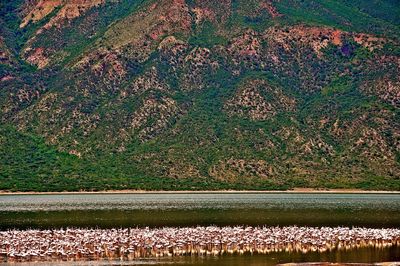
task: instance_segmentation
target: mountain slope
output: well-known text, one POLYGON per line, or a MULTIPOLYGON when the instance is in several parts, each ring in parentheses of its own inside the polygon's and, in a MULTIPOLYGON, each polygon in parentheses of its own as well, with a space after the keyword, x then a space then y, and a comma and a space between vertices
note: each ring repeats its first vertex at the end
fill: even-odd
POLYGON ((93 1, 72 0, 40 1, 11 1, 1 6, 0 103, 2 136, 6 144, 2 146, 0 160, 0 189, 29 190, 154 189, 285 189, 295 187, 362 188, 400 190, 400 86, 399 5, 390 0, 368 3, 364 1, 264 1, 260 0, 244 1, 149 0, 93 1), (32 164, 28 157, 41 158, 39 164, 32 164), (21 148, 6 152, 15 143, 21 148))

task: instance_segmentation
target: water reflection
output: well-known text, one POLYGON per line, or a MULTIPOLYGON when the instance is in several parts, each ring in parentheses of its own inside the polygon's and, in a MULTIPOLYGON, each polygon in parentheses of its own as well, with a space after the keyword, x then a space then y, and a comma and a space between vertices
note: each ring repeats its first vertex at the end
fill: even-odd
POLYGON ((159 193, 153 194, 149 193, 143 194, 83 194, 39 195, 0 195, 0 211, 37 211, 41 210, 45 211, 68 210, 95 210, 116 209, 133 210, 138 209, 142 210, 193 209, 249 209, 253 208, 258 209, 300 209, 345 209, 352 210, 373 209, 400 210, 400 194, 355 194, 297 193, 266 193, 262 194, 258 193, 200 193, 191 194, 180 193, 176 194, 170 193, 163 194, 159 193))
MULTIPOLYGON (((289 225, 310 226, 360 226, 380 228, 385 227, 400 227, 400 194, 286 194, 282 193, 262 194, 241 193, 235 194, 95 194, 59 195, 0 195, 0 230, 33 228, 90 227, 106 228, 119 227, 144 227, 213 225, 276 225, 285 226, 289 225)), ((73 265, 179 265, 186 266, 211 265, 230 266, 240 265, 257 266, 293 262, 314 262, 318 261, 367 263, 387 261, 400 261, 400 246, 383 249, 366 248, 357 250, 302 254, 298 253, 273 253, 266 255, 243 256, 199 257, 148 259, 125 263, 119 261, 85 262, 81 264, 74 262, 73 265)), ((59 263, 44 263, 39 265, 64 265, 59 263)), ((31 264, 17 264, 22 266, 31 264)))
MULTIPOLYGON (((392 247, 383 249, 370 248, 366 248, 351 250, 343 250, 339 251, 335 250, 323 253, 309 253, 305 254, 299 253, 272 253, 265 255, 227 255, 216 257, 185 257, 153 259, 140 259, 132 262, 111 261, 73 262, 73 265, 82 266, 84 265, 99 266, 111 265, 118 266, 145 265, 170 266, 168 265, 191 266, 198 266, 202 265, 217 266, 270 266, 282 263, 317 262, 353 263, 373 263, 387 261, 400 261, 400 247, 392 247)), ((72 265, 70 262, 56 262, 54 263, 20 263, 11 265, 26 266, 36 265, 45 266, 68 266, 72 265)), ((7 266, 11 264, 0 264, 0 266, 7 266)))
POLYGON ((289 225, 310 226, 362 226, 379 228, 384 227, 400 227, 400 194, 379 195, 375 194, 290 194, 284 193, 262 194, 239 193, 237 194, 89 194, 67 195, 26 195, 0 196, 0 230, 15 228, 21 229, 30 228, 91 227, 99 228, 148 226, 152 227, 171 226, 217 225, 221 226, 232 225, 276 225, 285 226, 289 225))

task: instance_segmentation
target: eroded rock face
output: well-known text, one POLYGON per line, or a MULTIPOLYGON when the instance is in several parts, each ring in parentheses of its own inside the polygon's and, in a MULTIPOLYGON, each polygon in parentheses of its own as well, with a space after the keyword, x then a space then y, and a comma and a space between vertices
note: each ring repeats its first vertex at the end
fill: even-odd
POLYGON ((279 89, 270 85, 264 80, 251 80, 244 83, 240 88, 236 95, 226 103, 224 108, 229 115, 236 115, 248 118, 255 121, 266 120, 272 118, 279 112, 293 111, 295 107, 295 100, 287 96, 279 89))
POLYGON ((77 87, 82 91, 84 95, 89 95, 95 93, 102 94, 113 93, 119 90, 122 82, 126 80, 127 76, 127 68, 125 62, 121 60, 120 52, 115 51, 111 51, 104 49, 99 49, 85 57, 72 67, 73 72, 77 83, 77 87))
MULTIPOLYGON (((35 65, 40 69, 44 68, 45 67, 49 64, 49 59, 46 54, 46 51, 42 48, 36 48, 36 50, 35 48, 26 59, 30 64, 35 65)), ((27 50, 25 51, 28 53, 31 51, 27 50)))
POLYGON ((370 84, 366 89, 368 91, 376 95, 384 101, 392 105, 397 108, 400 108, 400 81, 388 80, 380 80, 374 84, 370 84))
POLYGON ((191 10, 195 15, 195 20, 194 20, 196 24, 199 24, 204 21, 210 21, 215 22, 216 20, 216 15, 214 11, 206 7, 204 8, 196 7, 191 10))
MULTIPOLYGON (((144 173, 158 177, 218 180, 218 184, 243 181, 282 184, 288 175, 301 185, 316 185, 349 176, 345 184, 354 184, 373 175, 391 178, 399 174, 398 154, 400 149, 397 110, 400 106, 398 40, 373 31, 363 33, 345 21, 337 27, 300 21, 285 11, 298 6, 289 0, 287 10, 276 0, 191 0, 174 0, 144 1, 126 10, 119 9, 131 0, 125 2, 98 0, 28 0, 18 13, 23 19, 20 32, 9 35, 23 41, 8 49, 4 41, 6 34, 0 38, 1 87, 0 92, 1 122, 12 124, 21 131, 39 135, 58 149, 83 160, 101 155, 121 156, 144 173), (18 67, 18 57, 39 68, 24 72, 25 66, 18 67), (39 31, 30 33, 40 22, 44 24, 39 31)), ((309 3, 318 8, 323 4, 309 3)))
POLYGON ((64 57, 69 55, 68 52, 58 50, 56 47, 48 46, 47 48, 40 43, 41 36, 40 35, 54 28, 61 31, 63 27, 69 28, 64 22, 69 22, 85 14, 88 9, 102 5, 106 0, 41 0, 37 1, 27 1, 23 7, 21 15, 24 16, 19 28, 24 28, 31 23, 35 24, 43 20, 52 14, 55 13, 46 24, 39 28, 31 37, 27 42, 21 56, 29 63, 36 66, 40 69, 47 67, 52 61, 56 62, 57 60, 53 57, 64 57))
POLYGON ((25 26, 31 22, 35 23, 39 21, 48 15, 57 7, 61 6, 63 2, 63 0, 40 0, 36 1, 29 1, 29 3, 25 3, 23 13, 25 16, 20 25, 21 28, 25 27, 25 26))
MULTIPOLYGON (((383 102, 387 104, 391 105, 395 108, 400 107, 400 58, 397 56, 374 55, 371 53, 373 56, 367 61, 367 65, 368 71, 363 77, 362 81, 360 85, 360 91, 366 95, 372 95, 377 97, 383 102)), ((374 45, 375 49, 380 49, 375 46, 374 45)))
POLYGON ((273 1, 264 1, 260 3, 260 6, 261 10, 267 10, 269 14, 270 14, 272 18, 280 17, 284 15, 280 13, 279 12, 275 7, 273 4, 273 1))
POLYGON ((193 48, 184 59, 183 68, 185 72, 182 79, 182 88, 187 91, 194 90, 199 90, 204 89, 205 85, 204 78, 205 80, 205 75, 215 70, 219 67, 218 62, 214 61, 211 55, 211 51, 207 48, 193 48))
MULTIPOLYGON (((114 54, 121 55, 125 59, 138 64, 144 63, 157 48, 162 49, 165 44, 167 46, 174 42, 171 38, 176 38, 172 36, 164 42, 160 44, 163 39, 169 35, 176 33, 188 34, 191 26, 191 18, 188 7, 184 1, 180 0, 170 0, 166 1, 162 1, 146 4, 125 18, 117 22, 106 31, 103 38, 87 51, 80 63, 91 62, 100 55, 109 54, 114 54), (104 47, 108 47, 107 51, 104 47)), ((122 66, 119 71, 124 71, 122 66)))
POLYGON ((261 36, 256 32, 252 30, 248 30, 240 36, 233 39, 232 43, 227 47, 227 51, 233 58, 235 66, 243 63, 247 66, 251 67, 258 64, 262 61, 261 56, 261 36))
MULTIPOLYGON (((363 85, 362 89, 367 93, 369 93, 375 95, 384 101, 384 102, 388 103, 396 108, 400 108, 400 81, 398 80, 394 80, 390 78, 383 78, 372 83, 373 82, 368 82, 363 85)), ((399 72, 400 74, 400 69, 399 72)))
POLYGON ((284 15, 279 12, 276 7, 275 3, 280 1, 278 0, 246 0, 248 1, 239 0, 238 2, 242 4, 244 8, 241 8, 235 11, 242 15, 255 21, 261 17, 266 17, 269 19, 273 19, 284 16, 284 15))
POLYGON ((234 159, 228 159, 230 160, 220 162, 216 165, 210 168, 209 175, 219 180, 228 181, 234 181, 238 179, 246 179, 250 178, 255 177, 263 179, 268 179, 274 173, 273 167, 263 160, 256 160, 234 159))
POLYGON ((159 100, 152 98, 146 99, 142 104, 140 108, 132 114, 131 123, 131 128, 134 130, 139 130, 139 138, 144 141, 154 138, 161 130, 165 129, 173 118, 180 112, 179 108, 174 100, 166 97, 159 100))
POLYGON ((26 9, 31 10, 23 19, 20 25, 21 28, 26 27, 30 23, 35 23, 40 21, 53 12, 56 8, 60 8, 54 17, 52 17, 48 23, 43 26, 44 29, 48 29, 54 26, 59 26, 59 23, 65 20, 70 20, 78 17, 87 10, 93 7, 104 3, 106 0, 41 0, 36 3, 31 3, 26 6, 26 9))
POLYGON ((292 44, 298 45, 299 43, 305 45, 309 46, 319 57, 323 56, 321 50, 331 44, 338 46, 341 46, 343 37, 348 34, 339 30, 331 28, 319 27, 306 27, 299 25, 301 26, 297 26, 285 29, 277 28, 271 28, 267 30, 264 34, 264 38, 269 41, 273 42, 280 46, 285 50, 288 51, 294 48, 292 44))
POLYGON ((165 62, 168 66, 169 73, 172 75, 177 76, 177 72, 179 68, 181 68, 183 64, 184 66, 186 54, 190 46, 185 42, 175 38, 174 36, 167 36, 164 40, 159 43, 158 49, 160 53, 160 57, 161 61, 165 62))
POLYGON ((170 88, 164 81, 159 78, 157 70, 153 68, 149 70, 149 71, 138 77, 124 90, 121 93, 121 98, 125 98, 132 95, 136 95, 144 93, 150 91, 154 92, 157 91, 166 93, 170 88))
POLYGON ((371 52, 375 50, 375 49, 379 49, 383 48, 383 45, 388 42, 388 40, 384 38, 383 38, 368 34, 364 34, 360 33, 361 34, 355 34, 355 36, 353 38, 355 42, 366 48, 371 52))
POLYGON ((163 37, 178 32, 188 33, 190 30, 191 22, 191 18, 189 14, 189 9, 184 0, 169 0, 167 1, 160 1, 146 6, 138 12, 117 23, 105 34, 106 43, 112 45, 115 49, 133 45, 139 48, 138 45, 142 45, 145 44, 144 40, 146 40, 149 46, 153 45, 163 37))

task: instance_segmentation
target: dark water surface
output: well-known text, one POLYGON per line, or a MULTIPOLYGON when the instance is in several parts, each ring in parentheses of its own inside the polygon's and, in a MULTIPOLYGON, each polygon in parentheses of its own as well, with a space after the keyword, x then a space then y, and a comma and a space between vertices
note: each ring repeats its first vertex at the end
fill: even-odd
POLYGON ((303 194, 273 193, 263 194, 253 193, 235 193, 169 194, 101 194, 45 195, 0 195, 0 230, 15 228, 19 229, 32 228, 91 227, 99 228, 148 226, 152 227, 173 226, 220 225, 263 225, 335 226, 362 226, 379 228, 384 227, 400 227, 400 194, 303 194))
POLYGON ((298 253, 287 253, 283 252, 277 253, 272 253, 265 255, 229 255, 205 257, 179 257, 152 259, 148 258, 129 262, 113 261, 71 262, 35 263, 22 263, 12 264, 0 263, 0 266, 8 266, 12 265, 23 266, 39 265, 42 266, 54 266, 58 265, 63 266, 84 266, 88 265, 97 266, 104 266, 109 265, 120 266, 143 265, 150 265, 165 266, 169 265, 190 266, 203 266, 207 265, 212 266, 272 266, 277 264, 288 263, 321 262, 348 263, 371 263, 393 261, 400 261, 400 248, 393 247, 384 249, 366 248, 351 250, 331 251, 323 253, 316 253, 318 252, 304 254, 298 253))
MULTIPOLYGON (((0 230, 35 228, 92 227, 106 228, 125 227, 145 227, 215 225, 256 225, 283 226, 287 225, 312 226, 361 226, 378 228, 387 227, 400 227, 400 194, 339 194, 313 193, 307 194, 269 193, 265 194, 253 193, 243 193, 161 194, 92 194, 50 195, 0 195, 0 230)), ((319 261, 342 262, 360 262, 367 263, 387 261, 400 261, 400 246, 382 249, 368 248, 354 250, 304 254, 296 253, 273 253, 266 255, 256 255, 209 257, 197 257, 146 259, 128 263, 116 262, 87 262, 80 264, 75 263, 66 265, 191 265, 274 265, 278 263, 319 261)), ((41 265, 64 265, 46 263, 41 265)))

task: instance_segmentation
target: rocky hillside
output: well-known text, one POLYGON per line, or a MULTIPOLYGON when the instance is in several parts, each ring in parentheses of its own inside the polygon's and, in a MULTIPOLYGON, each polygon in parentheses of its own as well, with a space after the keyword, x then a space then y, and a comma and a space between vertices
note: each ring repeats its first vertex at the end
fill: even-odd
POLYGON ((0 190, 39 191, 125 189, 287 189, 295 187, 386 189, 400 191, 400 6, 396 0, 365 1, 358 0, 111 0, 12 0, 0 2, 0 190))

